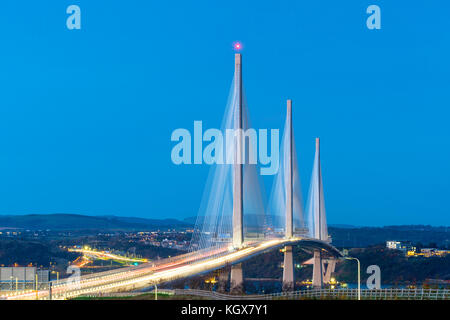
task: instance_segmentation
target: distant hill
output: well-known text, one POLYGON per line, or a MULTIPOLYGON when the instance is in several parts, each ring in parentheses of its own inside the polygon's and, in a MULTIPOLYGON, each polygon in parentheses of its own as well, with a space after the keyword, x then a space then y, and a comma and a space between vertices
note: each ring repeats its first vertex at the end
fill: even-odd
POLYGON ((420 225, 402 225, 400 226, 370 227, 341 228, 343 227, 329 226, 328 231, 332 238, 332 243, 338 247, 364 247, 381 244, 386 244, 384 243, 389 240, 406 241, 404 240, 410 241, 415 244, 420 244, 424 246, 437 246, 443 248, 450 246, 450 229, 447 227, 439 227, 420 225))
POLYGON ((329 224, 328 227, 344 229, 355 229, 360 227, 358 227, 353 225, 341 224, 329 224))
POLYGON ((0 215, 0 229, 9 228, 18 228, 28 230, 90 230, 94 229, 99 230, 153 230, 161 228, 171 228, 190 227, 190 223, 173 219, 150 219, 129 217, 107 216, 91 216, 72 214, 32 214, 28 215, 0 215))
MULTIPOLYGON (((174 219, 151 219, 132 217, 106 216, 91 216, 72 214, 31 214, 29 215, 0 215, 0 230, 7 228, 29 230, 99 230, 103 231, 107 230, 112 231, 151 231, 160 229, 192 227, 196 224, 197 218, 193 217, 186 218, 182 221, 174 219)), ((382 227, 366 227, 346 225, 330 225, 328 229, 330 236, 331 234, 333 244, 337 247, 365 247, 380 244, 384 244, 388 240, 409 240, 416 244, 420 244, 424 246, 432 245, 442 247, 449 247, 450 243, 450 231, 448 227, 437 227, 421 225, 388 226, 382 227)), ((199 222, 202 223, 203 217, 200 217, 199 222)))
MULTIPOLYGON (((191 217, 188 217, 182 220, 185 222, 189 224, 195 225, 197 221, 197 217, 195 216, 191 217)), ((203 217, 199 218, 202 220, 205 218, 203 217)))

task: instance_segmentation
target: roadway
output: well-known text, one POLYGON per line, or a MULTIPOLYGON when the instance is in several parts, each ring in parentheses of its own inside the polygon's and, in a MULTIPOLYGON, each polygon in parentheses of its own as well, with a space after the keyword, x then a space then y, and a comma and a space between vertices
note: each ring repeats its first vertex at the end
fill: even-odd
POLYGON ((122 256, 108 252, 104 251, 99 251, 91 249, 83 248, 68 248, 69 253, 70 252, 77 252, 87 256, 99 259, 110 260, 115 260, 119 261, 135 263, 135 262, 140 263, 144 263, 149 261, 147 259, 137 258, 132 258, 124 256, 122 256))
MULTIPOLYGON (((79 277, 79 281, 71 277, 58 281, 52 281, 52 299, 65 299, 79 296, 105 292, 133 291, 157 284, 212 271, 228 265, 238 263, 269 250, 288 245, 302 245, 309 248, 325 250, 331 255, 340 256, 340 252, 326 242, 313 239, 294 238, 290 239, 276 239, 248 244, 240 249, 221 248, 207 251, 202 251, 190 253, 164 260, 158 263, 145 263, 138 266, 126 267, 79 277)), ((0 297, 4 299, 18 300, 27 299, 49 299, 49 290, 41 290, 37 291, 26 291, 0 297)))

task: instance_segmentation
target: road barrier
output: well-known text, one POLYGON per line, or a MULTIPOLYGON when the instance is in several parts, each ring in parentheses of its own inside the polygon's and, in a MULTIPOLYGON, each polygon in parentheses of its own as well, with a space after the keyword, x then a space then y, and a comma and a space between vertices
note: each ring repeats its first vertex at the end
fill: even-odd
MULTIPOLYGON (((214 300, 291 300, 312 299, 335 300, 357 300, 358 296, 358 289, 311 289, 288 292, 283 292, 270 294, 256 295, 233 295, 212 291, 189 289, 162 289, 158 290, 159 294, 178 296, 188 296, 208 298, 214 300)), ((398 289, 390 288, 388 289, 373 290, 365 289, 361 289, 361 299, 368 300, 450 300, 450 289, 398 289)), ((84 297, 109 297, 113 298, 130 297, 142 295, 142 292, 125 292, 121 293, 90 294, 84 297)))
MULTIPOLYGON (((337 299, 350 300, 356 300, 358 297, 358 289, 310 289, 291 292, 285 292, 261 295, 232 295, 209 291, 199 290, 193 290, 175 289, 173 291, 175 295, 188 295, 206 297, 217 300, 260 300, 295 299, 328 299, 333 300, 337 299)), ((390 288, 377 290, 361 289, 361 299, 370 300, 450 300, 450 289, 399 289, 390 288)))

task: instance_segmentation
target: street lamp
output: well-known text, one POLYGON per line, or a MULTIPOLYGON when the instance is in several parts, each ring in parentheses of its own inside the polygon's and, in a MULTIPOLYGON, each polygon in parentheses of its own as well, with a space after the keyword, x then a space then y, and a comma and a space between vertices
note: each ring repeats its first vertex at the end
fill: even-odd
POLYGON ((345 259, 350 260, 355 260, 357 261, 358 269, 358 300, 361 300, 361 296, 360 279, 360 263, 359 259, 352 257, 344 257, 345 259))
POLYGON ((36 300, 39 300, 38 285, 38 275, 36 272, 35 277, 35 282, 36 296, 36 300))

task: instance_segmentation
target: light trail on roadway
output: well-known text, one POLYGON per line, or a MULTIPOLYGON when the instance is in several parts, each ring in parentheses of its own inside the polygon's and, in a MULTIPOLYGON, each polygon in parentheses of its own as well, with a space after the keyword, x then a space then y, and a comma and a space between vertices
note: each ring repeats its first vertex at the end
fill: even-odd
MULTIPOLYGON (((301 238, 293 238, 291 239, 274 239, 248 245, 236 250, 221 249, 189 256, 174 257, 174 260, 158 265, 147 263, 141 265, 137 267, 129 267, 117 269, 113 271, 105 273, 93 274, 81 277, 79 281, 69 278, 59 281, 59 283, 53 282, 52 291, 52 299, 64 299, 103 292, 126 291, 131 291, 161 283, 187 277, 217 269, 229 264, 233 264, 275 247, 291 244, 303 239, 301 238)), ((0 298, 17 300, 26 299, 49 299, 49 290, 39 290, 38 292, 34 291, 20 292, 4 296, 0 298)))

